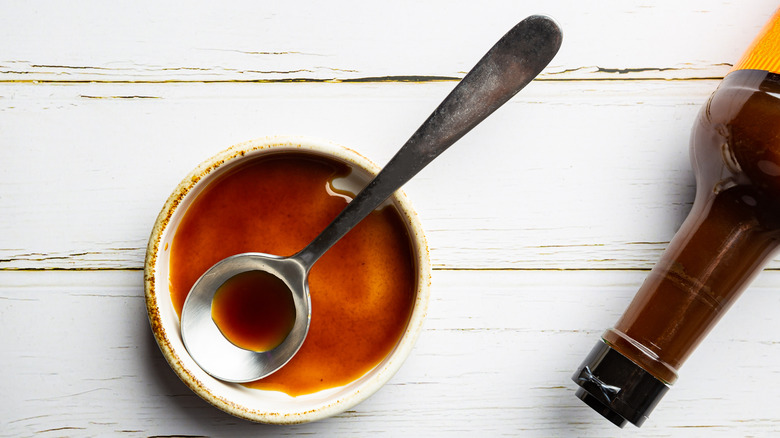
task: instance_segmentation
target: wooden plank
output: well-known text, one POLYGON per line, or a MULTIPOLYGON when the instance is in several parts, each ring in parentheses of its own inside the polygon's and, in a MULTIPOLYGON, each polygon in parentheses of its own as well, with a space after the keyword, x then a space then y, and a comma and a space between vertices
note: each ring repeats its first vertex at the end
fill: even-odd
POLYGON ((433 280, 433 297, 424 331, 409 360, 390 383, 367 401, 336 418, 312 424, 280 428, 246 423, 215 410, 188 390, 169 369, 152 338, 144 310, 141 272, 121 271, 87 272, 0 272, 0 326, 3 342, 0 412, 0 436, 207 435, 243 434, 363 436, 371 431, 414 436, 485 435, 617 437, 628 432, 637 437, 693 437, 772 436, 780 431, 774 394, 766 392, 779 384, 776 335, 780 326, 773 309, 780 307, 780 296, 776 292, 780 272, 762 274, 683 368, 680 379, 643 428, 621 432, 574 398, 570 375, 604 329, 614 323, 645 275, 639 272, 596 272, 436 271, 433 280))
MULTIPOLYGON (((387 161, 454 85, 450 83, 406 84, 230 84, 0 84, 0 215, 11 220, 0 221, 0 269, 141 269, 148 235, 159 209, 176 184, 200 161, 233 144, 268 134, 293 134, 326 138, 353 148, 381 165, 387 161)), ((420 216, 429 239, 434 267, 449 269, 647 269, 653 265, 687 213, 695 190, 688 158, 688 134, 699 109, 718 81, 608 81, 604 82, 535 82, 416 177, 405 189, 420 216)))
MULTIPOLYGON (((11 220, 0 221, 0 269, 140 269, 151 225, 169 192, 198 162, 232 144, 267 134, 290 133, 326 138, 350 146, 380 164, 385 163, 453 85, 437 84, 242 84, 116 85, 102 84, 47 86, 8 84, 0 86, 0 194, 0 213, 11 220)), ((405 186, 428 235, 435 268, 458 269, 647 269, 653 265, 690 208, 695 186, 688 159, 688 137, 695 115, 718 82, 608 82, 535 82, 405 186)))
MULTIPOLYGON (((231 144, 266 134, 291 133, 327 138, 352 147, 380 164, 384 164, 453 85, 439 84, 275 84, 83 85, 41 86, 17 84, 0 85, 0 194, 0 213, 11 220, 0 221, 0 269, 141 269, 148 233, 169 191, 199 162, 231 144)), ((695 115, 718 82, 606 82, 535 82, 409 183, 405 189, 420 215, 431 245, 434 267, 449 269, 647 269, 653 265, 686 215, 693 198, 694 182, 688 159, 688 137, 695 115)))
POLYGON ((773 0, 726 1, 692 1, 648 4, 642 0, 597 2, 536 0, 520 2, 506 0, 452 5, 443 1, 395 2, 391 7, 377 8, 355 0, 268 3, 245 1, 224 3, 194 2, 185 7, 148 0, 116 4, 91 0, 74 5, 55 1, 14 3, 12 12, 0 15, 0 81, 47 82, 119 82, 361 80, 425 80, 461 77, 504 32, 527 15, 545 13, 557 19, 566 33, 563 48, 543 77, 547 79, 679 79, 723 77, 777 6, 773 0))

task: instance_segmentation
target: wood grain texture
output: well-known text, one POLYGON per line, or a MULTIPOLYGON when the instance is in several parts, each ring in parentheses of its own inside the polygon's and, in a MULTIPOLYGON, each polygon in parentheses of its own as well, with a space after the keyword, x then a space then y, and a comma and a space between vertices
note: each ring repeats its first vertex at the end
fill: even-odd
POLYGON ((443 6, 440 1, 402 1, 380 6, 359 1, 308 2, 292 1, 272 4, 248 1, 175 3, 165 4, 149 0, 112 4, 93 0, 71 4, 54 1, 12 2, 0 20, 0 80, 31 82, 160 82, 412 80, 431 80, 461 77, 504 32, 527 15, 543 13, 556 17, 565 31, 565 45, 542 78, 549 79, 616 79, 627 78, 682 79, 722 77, 777 6, 772 0, 659 2, 629 1, 490 1, 485 3, 465 2, 443 6))
MULTIPOLYGON (((13 220, 0 222, 0 269, 141 269, 150 227, 169 192, 198 162, 235 143, 268 134, 301 134, 330 139, 353 148, 381 165, 387 161, 452 87, 453 83, 397 84, 148 84, 0 85, 0 126, 4 144, 0 151, 0 208, 13 220)), ((434 267, 445 269, 645 269, 651 267, 688 211, 695 190, 688 158, 688 131, 701 105, 716 86, 716 81, 651 82, 613 81, 604 83, 572 82, 534 82, 404 187, 420 216, 430 242, 434 267)))

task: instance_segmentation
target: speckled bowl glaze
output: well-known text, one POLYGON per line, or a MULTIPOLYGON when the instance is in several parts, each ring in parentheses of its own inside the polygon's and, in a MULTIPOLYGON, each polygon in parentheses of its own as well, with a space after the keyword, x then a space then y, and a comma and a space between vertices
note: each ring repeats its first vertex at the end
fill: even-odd
POLYGON ((416 258, 417 286, 415 303, 404 334, 387 357, 368 373, 346 385, 303 396, 292 397, 280 392, 253 389, 215 379, 201 370, 189 355, 182 342, 178 317, 171 302, 168 273, 169 248, 179 222, 190 204, 210 181, 244 160, 264 154, 291 151, 300 151, 327 156, 347 164, 353 169, 352 175, 362 180, 355 184, 366 184, 380 170, 376 165, 352 150, 326 141, 295 137, 268 137, 235 145, 200 164, 176 188, 166 202, 156 221, 148 244, 145 266, 145 293, 148 315, 153 333, 164 356, 176 374, 196 393, 214 406, 240 418, 263 423, 292 424, 312 421, 332 416, 353 407, 381 388, 395 373, 409 354, 421 329, 428 305, 430 282, 430 265, 428 247, 417 216, 403 192, 399 191, 390 198, 404 218, 416 258))

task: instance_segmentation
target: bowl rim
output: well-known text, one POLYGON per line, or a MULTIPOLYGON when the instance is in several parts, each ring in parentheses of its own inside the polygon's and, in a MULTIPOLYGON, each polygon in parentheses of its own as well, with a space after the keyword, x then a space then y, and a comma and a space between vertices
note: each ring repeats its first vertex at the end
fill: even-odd
POLYGON ((256 422, 279 424, 292 424, 314 421, 338 414, 360 403, 378 390, 393 377, 410 353, 422 329, 423 322, 426 316, 430 297, 430 278, 431 270, 429 248, 418 217, 405 193, 400 189, 391 196, 404 218, 416 258, 417 270, 417 287, 414 304, 404 333, 395 347, 382 362, 362 377, 345 386, 352 385, 373 372, 372 376, 344 395, 338 396, 316 408, 290 412, 277 412, 259 411, 215 392, 215 381, 224 384, 199 370, 190 369, 193 363, 187 364, 183 359, 188 356, 186 349, 174 346, 172 337, 180 334, 169 334, 165 327, 158 295, 158 288, 169 294, 167 278, 161 279, 157 272, 162 259, 160 255, 160 246, 174 215, 200 181, 204 181, 222 166, 233 163, 245 156, 277 151, 302 150, 333 157, 375 175, 381 168, 355 151, 339 144, 317 138, 298 136, 267 136, 236 144, 220 152, 197 165, 175 188, 164 204, 154 224, 147 246, 144 268, 144 285, 147 314, 154 337, 164 357, 175 373, 190 389, 212 405, 234 416, 256 422))

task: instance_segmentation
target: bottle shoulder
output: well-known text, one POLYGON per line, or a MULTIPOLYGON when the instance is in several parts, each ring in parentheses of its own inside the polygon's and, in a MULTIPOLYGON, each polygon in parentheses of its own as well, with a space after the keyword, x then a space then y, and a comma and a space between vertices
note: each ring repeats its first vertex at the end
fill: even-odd
POLYGON ((780 75, 759 70, 737 70, 727 76, 702 109, 694 126, 691 138, 691 154, 697 180, 697 198, 708 199, 733 197, 737 203, 746 203, 745 209, 753 211, 760 222, 774 229, 780 227, 780 169, 780 75))

